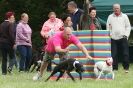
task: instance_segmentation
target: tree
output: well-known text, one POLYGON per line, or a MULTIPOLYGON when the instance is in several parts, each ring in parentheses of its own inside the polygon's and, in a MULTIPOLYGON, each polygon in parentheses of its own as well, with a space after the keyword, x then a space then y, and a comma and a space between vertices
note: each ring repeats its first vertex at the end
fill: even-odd
MULTIPOLYGON (((15 13, 16 21, 19 21, 20 19, 20 15, 24 12, 26 12, 29 16, 30 20, 29 18, 29 24, 31 27, 33 31, 33 42, 34 41, 38 43, 36 40, 34 40, 37 36, 41 35, 39 33, 41 29, 43 24, 48 18, 48 16, 47 16, 50 11, 55 11, 59 17, 60 17, 62 13, 66 11, 66 7, 68 2, 72 0, 1 0, 0 3, 0 23, 4 20, 4 16, 7 11, 14 11, 15 13), (36 37, 34 37, 35 34, 36 37)), ((76 3, 80 4, 82 2, 83 4, 83 1, 81 0, 75 0, 76 3)))

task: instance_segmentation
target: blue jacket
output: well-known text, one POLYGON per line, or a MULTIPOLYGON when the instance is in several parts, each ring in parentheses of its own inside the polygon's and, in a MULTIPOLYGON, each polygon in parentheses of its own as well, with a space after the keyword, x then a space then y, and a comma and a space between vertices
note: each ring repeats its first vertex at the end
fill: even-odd
POLYGON ((83 12, 81 9, 77 9, 79 10, 74 14, 70 14, 73 24, 73 28, 75 32, 77 29, 77 23, 79 25, 80 20, 80 16, 84 13, 83 12))

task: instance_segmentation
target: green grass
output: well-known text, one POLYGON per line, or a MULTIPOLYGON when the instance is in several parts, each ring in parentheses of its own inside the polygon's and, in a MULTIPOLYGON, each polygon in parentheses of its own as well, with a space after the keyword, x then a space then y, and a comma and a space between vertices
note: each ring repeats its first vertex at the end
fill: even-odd
POLYGON ((76 81, 77 82, 74 82, 70 79, 62 79, 57 82, 53 80, 49 80, 48 82, 44 82, 44 81, 48 76, 51 73, 46 73, 46 75, 44 75, 42 79, 38 81, 33 81, 32 78, 34 74, 35 76, 35 72, 33 73, 20 73, 16 70, 13 71, 15 72, 11 75, 12 74, 8 74, 5 76, 1 75, 0 78, 0 88, 133 88, 133 63, 130 67, 130 71, 129 73, 125 73, 121 65, 120 64, 119 69, 116 73, 115 71, 115 79, 113 80, 97 80, 89 78, 85 78, 81 81, 80 82, 77 78, 76 81))

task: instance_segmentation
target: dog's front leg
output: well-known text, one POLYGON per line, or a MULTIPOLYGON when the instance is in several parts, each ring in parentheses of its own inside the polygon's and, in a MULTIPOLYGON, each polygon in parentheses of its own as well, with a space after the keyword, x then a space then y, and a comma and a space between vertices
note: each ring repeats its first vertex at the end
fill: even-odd
POLYGON ((53 71, 49 77, 44 81, 47 82, 50 78, 51 77, 58 72, 54 71, 53 71))
POLYGON ((41 70, 40 69, 40 66, 38 66, 36 70, 37 71, 41 70))
POLYGON ((57 79, 55 80, 57 81, 63 76, 64 72, 60 72, 60 73, 57 79))
POLYGON ((82 74, 83 73, 79 72, 78 71, 80 80, 82 80, 82 74))
POLYGON ((32 73, 33 71, 37 65, 35 63, 33 67, 31 70, 32 73))
POLYGON ((67 72, 67 73, 74 82, 75 80, 73 76, 72 76, 70 72, 67 72))

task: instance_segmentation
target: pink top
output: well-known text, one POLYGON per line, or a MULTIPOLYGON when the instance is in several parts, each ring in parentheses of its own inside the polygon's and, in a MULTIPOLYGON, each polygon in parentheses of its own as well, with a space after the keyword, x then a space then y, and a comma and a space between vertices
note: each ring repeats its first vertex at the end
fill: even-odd
POLYGON ((63 24, 62 20, 61 20, 57 18, 56 17, 54 22, 49 21, 51 20, 49 18, 43 25, 41 32, 41 36, 42 36, 46 35, 44 36, 49 35, 50 30, 52 29, 53 31, 51 32, 55 32, 60 31, 60 29, 63 25, 63 24))
POLYGON ((20 21, 16 28, 16 45, 23 45, 32 46, 31 38, 32 32, 31 28, 30 27, 27 23, 25 23, 22 21, 20 21))
POLYGON ((64 49, 70 45, 71 44, 78 45, 76 44, 80 43, 79 39, 77 38, 76 37, 76 36, 72 34, 69 40, 65 39, 63 36, 63 32, 59 32, 57 33, 52 37, 50 37, 47 44, 46 51, 50 52, 51 53, 55 53, 55 46, 59 46, 63 49, 64 49))

